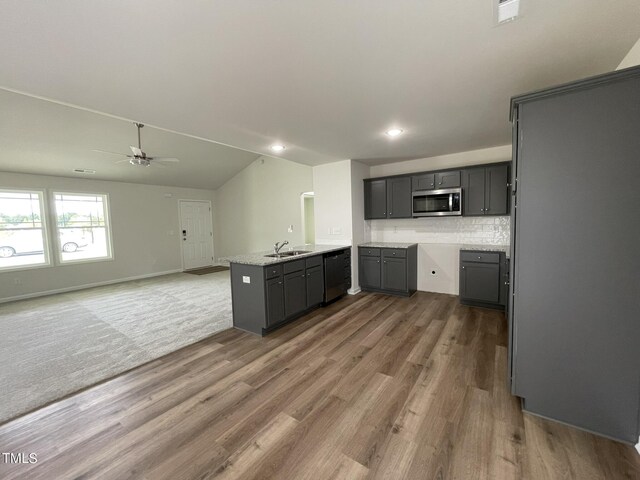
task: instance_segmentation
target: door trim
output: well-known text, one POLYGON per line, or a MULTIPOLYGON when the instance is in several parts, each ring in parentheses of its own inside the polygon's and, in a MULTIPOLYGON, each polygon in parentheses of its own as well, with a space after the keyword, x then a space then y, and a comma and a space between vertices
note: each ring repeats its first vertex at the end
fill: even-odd
MULTIPOLYGON (((181 271, 185 272, 184 259, 184 254, 182 238, 182 221, 181 204, 184 202, 189 202, 208 203, 210 211, 211 229, 213 234, 213 208, 211 200, 187 199, 178 199, 178 238, 179 244, 181 267, 181 271)), ((211 254, 212 258, 211 262, 211 266, 217 265, 217 262, 215 260, 215 255, 213 235, 211 235, 211 254)))

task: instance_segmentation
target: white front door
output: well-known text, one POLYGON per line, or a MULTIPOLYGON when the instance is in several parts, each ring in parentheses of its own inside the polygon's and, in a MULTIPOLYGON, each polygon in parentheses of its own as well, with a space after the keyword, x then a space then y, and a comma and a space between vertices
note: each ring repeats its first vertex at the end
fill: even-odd
POLYGON ((180 200, 180 234, 182 247, 183 267, 186 270, 213 265, 213 246, 212 225, 211 206, 209 202, 201 201, 192 201, 180 200))

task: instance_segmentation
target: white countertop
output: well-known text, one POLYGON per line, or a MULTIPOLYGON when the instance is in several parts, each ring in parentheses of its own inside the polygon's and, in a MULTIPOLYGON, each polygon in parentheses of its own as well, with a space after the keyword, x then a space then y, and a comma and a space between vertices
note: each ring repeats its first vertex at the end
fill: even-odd
POLYGON ((405 249, 417 245, 417 243, 411 243, 389 242, 370 242, 358 245, 359 247, 372 248, 394 248, 405 249))
POLYGON ((330 252, 351 248, 351 245, 301 245, 283 249, 282 253, 292 250, 302 250, 309 253, 286 257, 268 257, 264 255, 274 254, 273 250, 225 257, 220 260, 234 263, 250 265, 263 266, 271 265, 299 259, 330 252))

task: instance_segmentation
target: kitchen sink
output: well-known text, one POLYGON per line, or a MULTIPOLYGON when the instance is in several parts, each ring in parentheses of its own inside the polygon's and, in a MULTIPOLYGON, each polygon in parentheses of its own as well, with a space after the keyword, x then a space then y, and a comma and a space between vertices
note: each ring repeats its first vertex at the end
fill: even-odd
POLYGON ((278 258, 282 258, 291 257, 303 254, 310 253, 312 253, 310 251, 298 250, 293 250, 289 251, 281 252, 277 254, 270 254, 264 255, 267 257, 278 258))

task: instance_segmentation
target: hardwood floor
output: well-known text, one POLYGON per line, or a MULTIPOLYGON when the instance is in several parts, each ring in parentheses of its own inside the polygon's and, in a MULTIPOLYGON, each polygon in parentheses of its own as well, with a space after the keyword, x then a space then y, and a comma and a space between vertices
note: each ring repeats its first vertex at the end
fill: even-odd
POLYGON ((521 413, 518 401, 509 395, 505 381, 507 356, 506 322, 501 312, 460 306, 457 297, 419 292, 411 298, 397 298, 375 294, 361 294, 320 309, 263 339, 234 329, 224 332, 0 427, 0 451, 37 454, 37 464, 0 464, 0 478, 57 479, 77 478, 126 479, 349 479, 597 479, 640 478, 640 458, 632 447, 521 413))

